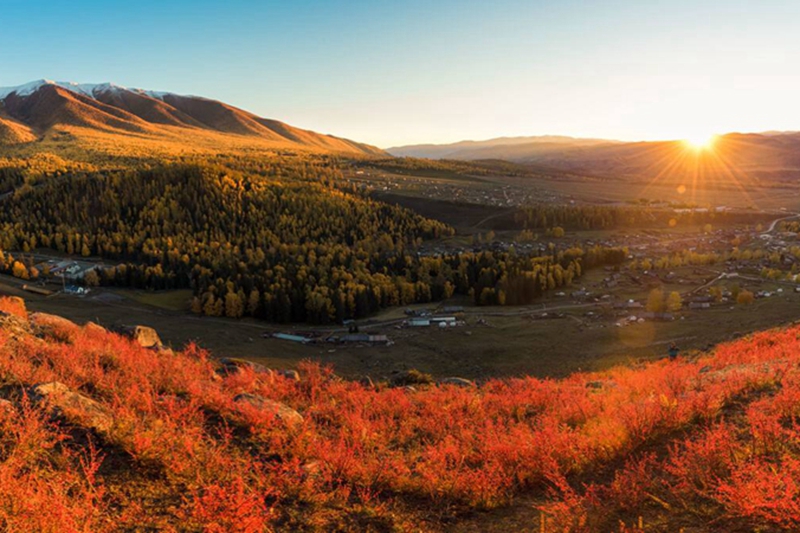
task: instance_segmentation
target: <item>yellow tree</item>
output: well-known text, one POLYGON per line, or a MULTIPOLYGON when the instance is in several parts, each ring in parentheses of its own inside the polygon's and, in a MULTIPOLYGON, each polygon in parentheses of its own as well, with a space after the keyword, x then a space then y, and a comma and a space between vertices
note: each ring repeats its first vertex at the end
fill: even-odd
POLYGON ((649 294, 647 303, 646 308, 647 311, 657 313, 663 311, 664 307, 664 294, 661 289, 655 288, 649 294))
POLYGON ((666 306, 669 311, 674 312, 680 311, 682 307, 682 299, 680 295, 677 291, 672 291, 669 295, 666 302, 666 306))

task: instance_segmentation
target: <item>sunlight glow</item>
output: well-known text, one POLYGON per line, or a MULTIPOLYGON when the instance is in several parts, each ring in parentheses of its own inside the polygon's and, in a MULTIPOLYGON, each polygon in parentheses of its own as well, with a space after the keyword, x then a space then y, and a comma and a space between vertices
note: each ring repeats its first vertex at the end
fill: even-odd
POLYGON ((706 150, 712 148, 717 136, 714 134, 699 133, 688 137, 683 140, 687 145, 696 150, 706 150))

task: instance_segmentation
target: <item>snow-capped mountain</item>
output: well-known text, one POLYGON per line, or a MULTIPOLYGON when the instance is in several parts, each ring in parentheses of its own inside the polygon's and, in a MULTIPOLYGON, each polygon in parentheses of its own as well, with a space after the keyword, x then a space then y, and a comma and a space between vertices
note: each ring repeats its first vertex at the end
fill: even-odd
POLYGON ((358 143, 293 127, 278 121, 264 118, 215 100, 194 96, 185 96, 164 92, 125 87, 111 83, 90 84, 70 82, 58 82, 44 79, 18 86, 0 88, 0 143, 22 143, 44 137, 57 126, 94 129, 117 134, 136 134, 140 136, 177 135, 176 128, 190 129, 196 135, 204 131, 250 137, 281 144, 340 152, 383 153, 376 148, 358 143))

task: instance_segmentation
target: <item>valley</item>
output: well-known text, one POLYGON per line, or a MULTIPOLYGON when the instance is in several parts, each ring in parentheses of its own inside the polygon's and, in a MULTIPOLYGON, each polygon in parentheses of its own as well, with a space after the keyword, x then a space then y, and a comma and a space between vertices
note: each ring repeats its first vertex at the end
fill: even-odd
MULTIPOLYGON (((726 180, 706 161, 700 174, 616 173, 620 160, 591 172, 573 160, 566 166, 552 152, 546 160, 396 158, 369 145, 297 130, 217 102, 103 85, 77 86, 48 82, 5 93, 5 126, 17 136, 0 145, 0 325, 0 368, 26 391, 60 390, 101 415, 99 421, 67 409, 42 439, 63 431, 97 445, 111 461, 96 460, 105 495, 89 505, 123 522, 122 507, 153 528, 173 527, 188 516, 197 532, 209 516, 236 531, 244 516, 261 530, 397 531, 422 524, 422 531, 587 531, 573 517, 602 528, 638 522, 636 533, 721 521, 724 531, 747 531, 753 517, 727 499, 681 485, 692 473, 663 477, 658 472, 691 461, 694 441, 715 438, 714 424, 795 387, 780 346, 794 346, 800 299, 800 194, 785 174, 726 180), (656 504, 635 500, 607 476, 647 481, 656 504), (506 451, 509 441, 554 455, 530 458, 506 451), (119 336, 141 331, 159 341, 152 347, 119 336), (180 440, 212 462, 167 449, 180 440), (212 483, 229 502, 213 503, 205 497, 212 483), (136 507, 145 493, 154 494, 144 510, 136 507), (596 507, 598 493, 609 495, 609 503, 596 507), (428 428, 433 419, 443 424, 443 433, 428 428), (46 359, 33 352, 46 343, 46 359), (190 494, 176 503, 176 490, 190 494)), ((9 412, 24 413, 25 395, 8 385, 9 412)), ((590 140, 579 149, 586 155, 627 148, 590 140)), ((743 457, 748 429, 726 432, 743 457)), ((743 490, 740 477, 714 479, 725 490, 743 490)), ((73 443, 58 450, 60 464, 70 464, 73 443)), ((758 460, 770 452, 756 449, 747 453, 758 460)))

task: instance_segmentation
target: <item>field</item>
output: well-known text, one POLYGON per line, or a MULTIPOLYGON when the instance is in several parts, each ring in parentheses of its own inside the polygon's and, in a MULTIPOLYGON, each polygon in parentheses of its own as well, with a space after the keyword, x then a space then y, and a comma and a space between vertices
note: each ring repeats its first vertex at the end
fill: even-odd
MULTIPOLYGON (((705 310, 685 311, 684 318, 670 322, 647 322, 622 328, 615 326, 615 317, 602 318, 604 311, 596 303, 575 303, 567 298, 552 297, 535 306, 517 307, 475 307, 466 302, 464 319, 467 325, 455 328, 397 328, 405 316, 402 309, 388 310, 361 324, 363 332, 388 334, 394 346, 342 346, 335 344, 303 345, 261 336, 281 331, 323 335, 344 333, 347 329, 337 326, 318 328, 310 326, 281 327, 247 319, 234 320, 190 315, 181 303, 187 300, 187 291, 145 292, 116 289, 112 291, 100 289, 84 298, 62 295, 42 297, 20 291, 20 281, 5 276, 0 284, 0 293, 23 296, 32 310, 61 315, 80 323, 94 321, 108 327, 136 324, 156 327, 165 341, 178 349, 193 341, 212 352, 250 359, 274 368, 296 368, 301 361, 309 360, 333 366, 339 374, 352 379, 367 375, 376 379, 414 368, 438 377, 459 376, 474 379, 523 375, 562 377, 576 371, 592 371, 640 360, 653 360, 665 357, 669 342, 675 342, 686 352, 698 350, 763 329, 796 321, 800 294, 788 289, 768 299, 757 300, 752 306, 724 305, 705 310), (547 311, 564 314, 561 319, 531 319, 547 311)), ((646 298, 648 290, 633 286, 618 288, 619 299, 646 298)), ((585 285, 601 282, 602 272, 596 272, 581 281, 585 285)), ((776 290, 780 286, 767 282, 754 284, 754 290, 776 290)), ((685 286, 665 286, 666 290, 686 290, 685 286)), ((698 285, 710 276, 696 276, 698 285)), ((452 304, 465 304, 457 299, 452 304)))

